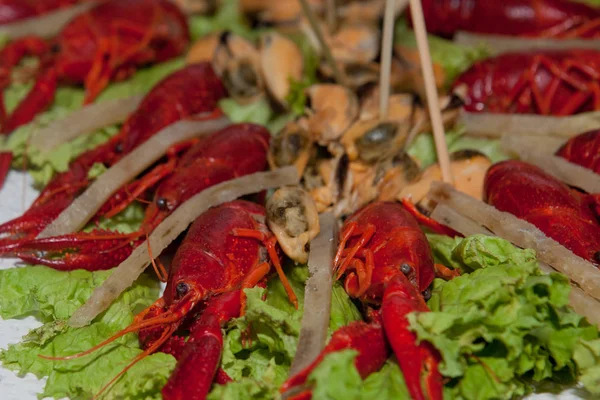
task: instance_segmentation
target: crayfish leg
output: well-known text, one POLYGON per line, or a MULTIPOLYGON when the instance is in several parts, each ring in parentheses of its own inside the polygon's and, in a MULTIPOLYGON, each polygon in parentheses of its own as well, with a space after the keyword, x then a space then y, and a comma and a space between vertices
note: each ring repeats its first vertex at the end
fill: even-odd
POLYGON ((12 152, 0 152, 0 189, 2 188, 9 170, 12 163, 13 157, 12 152))
POLYGON ((463 237, 463 235, 451 228, 438 222, 435 220, 421 213, 413 203, 409 199, 405 198, 401 200, 401 202, 405 209, 416 219, 419 224, 424 226, 430 229, 435 233, 444 235, 452 237, 463 237))
POLYGON ((425 312, 429 310, 422 296, 414 285, 412 285, 404 275, 398 274, 389 281, 385 290, 381 310, 383 324, 386 336, 395 354, 405 379, 407 387, 413 399, 418 400, 441 400, 443 384, 441 375, 438 370, 438 366, 440 357, 435 348, 425 341, 417 345, 417 336, 408 329, 409 324, 406 315, 412 312, 425 312), (425 387, 426 397, 423 391, 423 387, 425 387))
POLYGON ((205 399, 215 378, 224 379, 224 371, 218 374, 223 346, 222 326, 228 321, 239 316, 241 307, 241 291, 237 290, 215 297, 207 306, 200 317, 191 329, 191 334, 180 356, 176 367, 162 391, 163 399, 168 400, 180 399, 193 400, 205 399))
POLYGON ((29 123, 38 114, 44 111, 53 103, 57 87, 57 73, 52 67, 42 72, 37 79, 34 86, 26 96, 6 119, 2 125, 2 133, 7 134, 11 132, 20 126, 29 123))
POLYGON ((281 394, 292 389, 305 384, 309 375, 321 362, 327 354, 337 352, 348 349, 356 350, 358 353, 354 363, 360 375, 363 379, 372 373, 377 371, 384 365, 389 353, 389 348, 385 339, 384 332, 381 325, 377 323, 368 323, 361 321, 357 321, 352 323, 337 330, 332 336, 331 340, 319 355, 310 365, 300 372, 287 380, 280 389, 281 394))
POLYGON ((290 301, 297 310, 298 307, 298 301, 292 287, 284 273, 283 268, 278 257, 276 247, 277 240, 275 236, 253 229, 234 229, 233 235, 241 237, 253 238, 262 241, 268 252, 270 258, 283 285, 290 301))

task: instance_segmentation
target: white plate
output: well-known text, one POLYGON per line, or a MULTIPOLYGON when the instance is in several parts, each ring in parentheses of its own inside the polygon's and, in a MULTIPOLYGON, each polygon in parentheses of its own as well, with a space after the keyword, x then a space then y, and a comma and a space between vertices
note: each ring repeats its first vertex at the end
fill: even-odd
MULTIPOLYGON (((31 178, 27 174, 11 171, 8 176, 4 186, 0 192, 0 224, 20 215, 26 210, 38 194, 31 186, 31 178)), ((23 378, 19 378, 15 373, 0 366, 0 400, 37 400, 37 394, 41 393, 45 384, 45 380, 39 380, 32 374, 28 374, 23 378)), ((22 319, 0 320, 0 348, 7 348, 9 344, 18 343, 23 335, 27 334, 29 330, 42 325, 32 317, 27 317, 22 319)), ((527 400, 579 400, 579 397, 570 390, 564 392, 559 395, 539 394, 528 396, 527 400)), ((15 266, 17 260, 11 259, 0 259, 0 269, 7 269, 15 266)))

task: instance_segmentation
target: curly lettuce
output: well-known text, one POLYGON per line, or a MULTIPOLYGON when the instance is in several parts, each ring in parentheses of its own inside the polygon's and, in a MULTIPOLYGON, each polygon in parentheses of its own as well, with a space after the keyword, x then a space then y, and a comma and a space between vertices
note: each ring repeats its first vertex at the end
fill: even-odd
MULTIPOLYGON (((158 297, 159 287, 158 282, 144 275, 88 327, 76 329, 67 326, 66 321, 74 311, 88 299, 92 291, 110 275, 111 271, 92 272, 81 270, 69 272, 58 271, 42 266, 30 266, 0 271, 0 317, 7 319, 33 314, 46 323, 30 332, 21 343, 12 345, 0 352, 0 357, 3 367, 16 371, 21 375, 31 372, 39 377, 48 377, 44 390, 40 397, 65 398, 88 398, 94 395, 129 363, 135 357, 141 353, 136 334, 128 334, 97 351, 84 357, 66 361, 41 359, 38 355, 55 356, 64 356, 81 352, 99 343, 131 323, 135 314, 147 307, 158 297)), ((106 394, 111 398, 148 399, 160 399, 160 391, 175 365, 175 359, 169 355, 158 353, 141 360, 113 385, 106 394)))
MULTIPOLYGON (((463 275, 450 281, 435 279, 432 297, 428 302, 431 312, 409 314, 411 327, 421 340, 429 341, 438 349, 442 357, 440 372, 450 380, 445 386, 453 399, 509 399, 532 391, 532 383, 548 380, 574 384, 580 375, 583 383, 597 382, 598 372, 590 360, 594 360, 598 340, 598 329, 568 307, 570 288, 568 278, 556 273, 543 274, 538 267, 535 251, 518 249, 503 239, 481 235, 476 235, 463 239, 453 239, 436 235, 429 235, 436 258, 462 270, 463 275)), ((598 391, 598 384, 586 387, 591 391, 598 391)))

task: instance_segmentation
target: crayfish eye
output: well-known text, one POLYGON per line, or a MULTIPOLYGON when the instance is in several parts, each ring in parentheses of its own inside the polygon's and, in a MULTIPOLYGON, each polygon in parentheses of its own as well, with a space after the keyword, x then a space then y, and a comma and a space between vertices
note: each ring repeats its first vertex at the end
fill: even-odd
POLYGON ((49 50, 51 54, 55 54, 59 53, 61 48, 59 43, 53 43, 49 50))
POLYGON ((600 264, 600 251, 596 251, 593 256, 593 258, 596 263, 600 264))
POLYGON ((168 203, 166 199, 167 198, 161 197, 156 200, 156 204, 160 211, 166 211, 168 208, 168 203))
POLYGON ((432 294, 431 290, 429 289, 427 289, 422 292, 423 298, 427 301, 431 298, 432 294))
POLYGON ((115 146, 114 151, 117 153, 122 153, 123 151, 123 143, 119 142, 121 143, 119 143, 115 146))
POLYGON ((179 297, 183 297, 184 296, 188 293, 189 289, 189 285, 184 282, 179 282, 176 287, 176 291, 179 297))
POLYGON ((412 267, 408 264, 407 263, 403 263, 402 265, 401 263, 400 269, 403 274, 406 275, 410 274, 411 270, 412 272, 412 267))

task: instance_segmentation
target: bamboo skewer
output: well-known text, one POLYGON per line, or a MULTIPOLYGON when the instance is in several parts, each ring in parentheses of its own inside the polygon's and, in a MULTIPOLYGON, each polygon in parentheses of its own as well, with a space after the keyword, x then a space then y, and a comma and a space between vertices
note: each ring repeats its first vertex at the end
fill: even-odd
POLYGON ((309 22, 314 33, 322 49, 323 53, 333 72, 336 81, 343 86, 347 86, 347 80, 346 76, 343 71, 339 69, 333 56, 325 40, 319 25, 318 21, 308 3, 307 0, 300 0, 301 5, 304 13, 309 22))
POLYGON ((380 104, 379 116, 380 120, 384 120, 388 117, 389 105, 390 85, 391 63, 393 47, 394 10, 396 0, 386 0, 384 15, 384 20, 382 40, 381 51, 382 57, 380 69, 380 97, 379 106, 380 104))
POLYGON ((435 82, 430 52, 428 44, 423 12, 420 0, 410 0, 410 10, 414 28, 422 71, 425 87, 428 106, 434 138, 436 151, 442 174, 442 178, 445 183, 453 184, 453 178, 450 169, 450 160, 447 145, 445 138, 444 129, 435 82))

